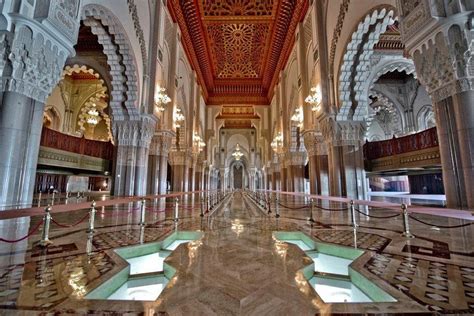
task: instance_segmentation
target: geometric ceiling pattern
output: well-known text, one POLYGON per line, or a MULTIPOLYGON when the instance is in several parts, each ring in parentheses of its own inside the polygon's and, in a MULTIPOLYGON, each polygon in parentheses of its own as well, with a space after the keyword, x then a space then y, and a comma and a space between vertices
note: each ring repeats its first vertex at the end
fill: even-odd
POLYGON ((273 95, 273 89, 278 80, 279 71, 283 68, 288 59, 294 40, 295 32, 297 25, 304 17, 308 8, 308 0, 168 0, 168 4, 173 20, 178 23, 181 31, 183 46, 203 88, 207 105, 240 104, 268 105, 273 95))

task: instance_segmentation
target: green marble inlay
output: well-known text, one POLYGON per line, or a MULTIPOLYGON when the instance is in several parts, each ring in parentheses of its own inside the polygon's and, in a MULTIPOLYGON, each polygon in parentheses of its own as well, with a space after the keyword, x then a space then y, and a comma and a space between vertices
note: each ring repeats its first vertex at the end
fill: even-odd
MULTIPOLYGON (((353 261, 362 255, 364 251, 343 246, 314 241, 307 235, 301 232, 285 232, 280 231, 272 233, 275 239, 283 242, 288 241, 301 241, 313 249, 304 252, 309 255, 316 253, 318 253, 351 260, 353 261)), ((374 302, 396 302, 397 300, 378 287, 377 285, 349 266, 349 280, 366 295, 374 302)), ((335 278, 348 278, 343 275, 339 276, 337 275, 327 276, 314 273, 314 262, 301 270, 300 270, 308 281, 316 275, 320 278, 328 279, 335 278)))
POLYGON ((93 299, 98 300, 105 299, 108 297, 124 284, 128 281, 129 277, 130 267, 128 266, 123 269, 112 277, 104 282, 99 286, 86 295, 86 299, 93 299))
POLYGON ((354 268, 349 267, 349 275, 352 283, 354 284, 363 292, 375 302, 396 302, 397 300, 378 287, 378 286, 369 280, 361 274, 353 269, 354 268))
MULTIPOLYGON (((144 244, 125 247, 115 250, 116 253, 125 260, 128 259, 139 257, 159 252, 167 253, 168 255, 173 252, 164 249, 177 240, 199 240, 205 233, 198 231, 175 231, 161 241, 144 244)), ((130 265, 129 265, 110 278, 86 295, 86 299, 106 299, 130 279, 130 265)), ((168 280, 172 278, 176 272, 175 268, 166 263, 163 263, 163 271, 157 272, 157 276, 164 275, 168 280)), ((140 274, 134 274, 133 279, 140 278, 140 274)))

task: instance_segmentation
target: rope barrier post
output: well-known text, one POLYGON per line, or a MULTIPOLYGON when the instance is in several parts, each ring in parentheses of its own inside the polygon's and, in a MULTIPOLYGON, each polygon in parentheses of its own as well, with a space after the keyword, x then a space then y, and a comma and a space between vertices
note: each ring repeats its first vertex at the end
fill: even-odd
POLYGON ((175 200, 175 208, 174 221, 177 222, 178 222, 179 216, 179 198, 176 197, 175 200))
POLYGON ((415 237, 410 231, 408 217, 408 213, 406 204, 401 204, 401 209, 403 217, 403 221, 404 231, 401 235, 407 238, 413 238, 415 237))
POLYGON ((354 202, 352 199, 350 202, 350 211, 351 215, 352 227, 355 229, 357 229, 358 225, 356 221, 355 211, 354 202))
POLYGON ((55 194, 56 192, 54 189, 52 195, 51 205, 54 205, 55 198, 55 194))
POLYGON ((313 217, 313 213, 315 205, 315 200, 313 197, 311 200, 310 215, 308 219, 309 222, 314 223, 315 221, 313 217))
POLYGON ((139 240, 140 244, 143 244, 145 239, 145 226, 141 226, 140 229, 140 235, 139 240))
POLYGON ((142 226, 146 225, 145 219, 146 213, 146 200, 143 198, 141 202, 141 208, 140 221, 139 225, 142 226))
POLYGON ((45 213, 43 219, 43 223, 44 223, 41 240, 39 244, 39 245, 43 247, 47 247, 49 245, 53 243, 49 239, 49 233, 51 218, 51 213, 50 215, 51 210, 51 206, 48 205, 45 209, 45 213))
POLYGON ((96 208, 95 210, 96 202, 94 201, 92 201, 91 206, 89 213, 89 227, 87 230, 88 233, 90 233, 94 232, 94 224, 95 220, 96 208))
POLYGON ((38 205, 36 206, 40 207, 41 206, 42 192, 39 192, 38 199, 38 205))
POLYGON ((86 253, 89 257, 90 256, 92 252, 93 240, 93 232, 89 232, 91 233, 88 233, 88 237, 86 245, 86 253))
POLYGON ((277 197, 275 200, 276 205, 275 209, 276 207, 276 212, 275 217, 278 218, 280 217, 279 208, 279 202, 277 197))
POLYGON ((205 212, 204 210, 205 204, 205 199, 203 198, 201 199, 200 216, 203 217, 205 212))
POLYGON ((80 199, 80 193, 78 190, 76 198, 77 200, 80 199))

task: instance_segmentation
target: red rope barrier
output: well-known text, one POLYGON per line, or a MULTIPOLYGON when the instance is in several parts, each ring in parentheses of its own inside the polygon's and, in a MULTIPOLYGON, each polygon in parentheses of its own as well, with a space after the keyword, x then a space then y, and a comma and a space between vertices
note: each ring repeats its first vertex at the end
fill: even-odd
POLYGON ((77 222, 73 224, 62 224, 58 222, 52 218, 51 219, 52 222, 56 225, 60 227, 67 228, 73 227, 78 225, 84 221, 88 216, 89 218, 89 213, 88 213, 77 222))
POLYGON ((29 231, 27 235, 21 238, 14 240, 10 240, 2 238, 0 238, 0 241, 3 242, 10 243, 14 243, 22 241, 29 237, 37 231, 43 222, 43 220, 40 220, 37 225, 30 231, 29 231))

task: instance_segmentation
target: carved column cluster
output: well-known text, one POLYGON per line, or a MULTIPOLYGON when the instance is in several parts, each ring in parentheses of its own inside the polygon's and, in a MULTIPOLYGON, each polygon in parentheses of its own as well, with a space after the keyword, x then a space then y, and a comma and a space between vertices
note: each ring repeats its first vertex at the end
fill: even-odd
POLYGON ((294 192, 305 192, 305 167, 307 156, 306 152, 290 152, 287 158, 286 164, 289 176, 288 181, 288 189, 294 192))
POLYGON ((426 0, 416 2, 403 0, 398 0, 398 6, 402 15, 401 22, 402 39, 409 53, 413 58, 419 80, 426 88, 433 102, 436 117, 442 164, 444 184, 448 207, 474 208, 474 52, 473 48, 474 34, 474 4, 470 1, 454 1, 426 0))
POLYGON ((115 178, 113 191, 115 195, 144 195, 146 192, 147 179, 148 157, 151 142, 156 126, 156 119, 152 116, 142 115, 141 120, 127 121, 116 121, 114 125, 114 133, 116 141, 116 151, 117 149, 115 172, 115 178))
POLYGON ((167 180, 168 158, 169 153, 173 136, 169 131, 160 130, 155 133, 152 139, 150 147, 148 167, 148 194, 156 195, 159 194, 166 194, 167 188, 167 180))
POLYGON ((366 128, 365 122, 353 121, 346 121, 338 122, 330 118, 326 118, 322 123, 322 134, 326 143, 328 154, 329 184, 329 193, 333 196, 345 196, 356 199, 365 199, 367 191, 367 180, 365 175, 363 155, 363 142, 366 128))
POLYGON ((192 162, 192 155, 189 151, 183 150, 171 151, 169 155, 169 160, 172 167, 172 192, 180 192, 188 190, 189 182, 189 172, 190 166, 192 162))
POLYGON ((329 195, 329 173, 327 145, 319 132, 311 131, 306 133, 304 137, 305 146, 308 156, 309 168, 310 190, 311 194, 325 195, 329 195))
POLYGON ((79 15, 81 2, 77 0, 55 1, 23 1, 18 3, 6 2, 0 3, 0 146, 0 176, 3 180, 0 192, 0 209, 18 206, 28 207, 32 200, 38 155, 44 105, 45 100, 59 80, 66 58, 73 54, 73 46, 76 40, 79 26, 79 15), (8 24, 1 22, 8 20, 8 24))

